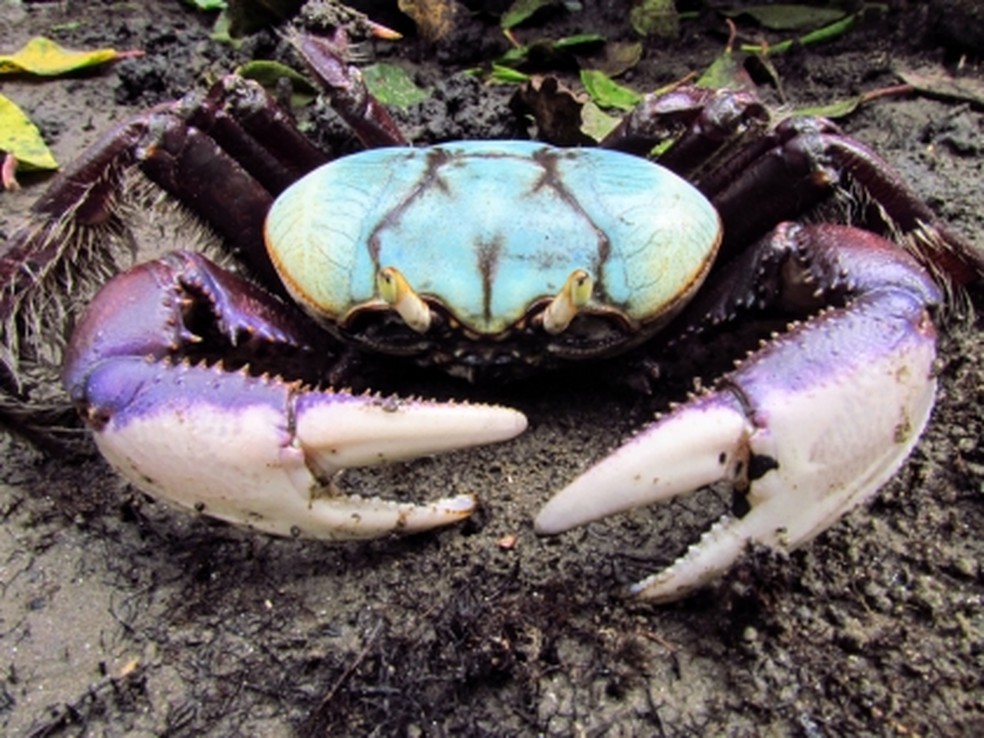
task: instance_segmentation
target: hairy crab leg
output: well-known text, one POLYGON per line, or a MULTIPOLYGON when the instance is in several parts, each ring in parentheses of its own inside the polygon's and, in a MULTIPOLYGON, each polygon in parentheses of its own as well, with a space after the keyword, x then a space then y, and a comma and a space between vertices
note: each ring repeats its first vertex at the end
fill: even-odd
POLYGON ((929 416, 935 393, 935 330, 928 310, 942 300, 938 287, 908 254, 873 234, 841 226, 801 227, 787 223, 745 256, 731 273, 761 275, 760 288, 721 279, 683 319, 686 333, 700 323, 729 319, 749 303, 796 313, 813 308, 820 296, 845 302, 793 327, 752 355, 718 383, 715 389, 673 410, 558 493, 539 513, 535 526, 541 534, 554 534, 620 511, 667 500, 706 485, 729 481, 738 493, 734 513, 721 519, 675 564, 631 587, 631 593, 657 601, 673 601, 708 583, 730 567, 751 541, 789 550, 808 541, 872 495, 897 470, 915 444, 929 416))
POLYGON ((238 369, 196 353, 204 335, 224 345, 215 350, 233 357, 285 350, 311 361, 321 349, 301 323, 273 298, 194 253, 178 252, 114 278, 98 295, 72 336, 62 380, 105 456, 132 484, 155 496, 221 519, 275 534, 335 539, 372 538, 395 532, 413 532, 455 522, 472 513, 476 502, 470 494, 450 497, 421 505, 344 495, 333 482, 338 473, 347 468, 388 462, 512 438, 526 427, 522 414, 506 408, 381 398, 312 388, 301 381, 255 373, 251 364, 238 369))
POLYGON ((28 374, 48 363, 47 354, 60 352, 61 333, 47 326, 43 332, 33 325, 40 322, 57 323, 64 319, 35 306, 51 304, 44 294, 71 284, 78 300, 79 286, 98 279, 113 265, 113 247, 129 255, 132 245, 120 220, 120 203, 126 200, 127 174, 136 166, 164 190, 182 200, 227 241, 236 244, 257 274, 267 274, 275 285, 276 277, 265 251, 262 234, 263 217, 274 197, 286 184, 326 159, 301 133, 258 84, 228 76, 204 95, 192 94, 179 101, 158 106, 112 129, 56 178, 32 208, 29 222, 14 235, 0 259, 0 385, 7 395, 0 405, 0 417, 13 416, 22 430, 31 427, 30 404, 28 374), (246 153, 252 163, 248 172, 227 152, 246 153))

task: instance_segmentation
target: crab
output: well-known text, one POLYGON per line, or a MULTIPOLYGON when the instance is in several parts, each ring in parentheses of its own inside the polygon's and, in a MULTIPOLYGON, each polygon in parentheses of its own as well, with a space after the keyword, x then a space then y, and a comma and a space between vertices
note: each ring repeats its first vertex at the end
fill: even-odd
POLYGON ((231 246, 248 278, 191 251, 175 252, 112 277, 75 325, 64 353, 63 384, 106 460, 137 488, 181 506, 270 534, 341 540, 424 530, 460 521, 476 508, 470 495, 417 505, 343 494, 335 480, 344 469, 510 439, 526 428, 525 416, 510 408, 357 394, 331 387, 344 372, 349 350, 394 356, 476 381, 507 379, 559 367, 680 348, 721 326, 752 315, 782 315, 789 325, 708 388, 672 409, 555 495, 534 519, 537 533, 554 535, 603 517, 724 482, 735 490, 733 508, 673 565, 630 587, 633 594, 660 602, 679 599, 722 575, 752 542, 787 550, 804 544, 876 493, 908 457, 931 413, 935 390, 935 315, 948 288, 984 274, 984 257, 946 228, 883 159, 824 119, 790 118, 775 122, 752 92, 685 87, 646 98, 598 148, 563 149, 532 141, 457 142, 413 149, 343 56, 344 36, 297 35, 294 44, 367 150, 331 161, 308 141, 261 87, 232 75, 211 90, 150 110, 109 132, 53 183, 3 258, 4 384, 12 397, 25 394, 19 356, 30 349, 18 311, 68 261, 118 235, 116 200, 127 172, 136 169, 188 207, 231 246), (874 228, 789 221, 832 195, 859 202, 855 215, 874 228), (655 163, 644 154, 667 135, 676 139, 655 163))

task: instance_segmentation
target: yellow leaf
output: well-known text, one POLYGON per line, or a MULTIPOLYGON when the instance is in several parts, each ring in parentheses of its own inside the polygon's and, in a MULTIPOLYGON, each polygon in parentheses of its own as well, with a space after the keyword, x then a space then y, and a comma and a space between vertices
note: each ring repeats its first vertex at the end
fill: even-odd
POLYGON ((18 162, 29 168, 50 170, 58 168, 58 164, 45 144, 38 129, 15 103, 0 94, 0 150, 14 156, 18 162))
POLYGON ((106 63, 131 56, 142 55, 142 52, 134 51, 120 52, 110 48, 105 48, 87 51, 79 51, 67 49, 44 37, 35 37, 13 55, 0 55, 0 74, 28 73, 45 76, 55 76, 106 63))

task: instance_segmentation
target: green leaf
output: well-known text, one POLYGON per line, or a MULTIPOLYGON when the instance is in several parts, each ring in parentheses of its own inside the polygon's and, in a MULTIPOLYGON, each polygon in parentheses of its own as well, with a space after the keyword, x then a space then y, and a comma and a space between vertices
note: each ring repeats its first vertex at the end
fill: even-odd
POLYGON ((46 170, 58 169, 58 165, 37 128, 17 105, 7 97, 0 95, 0 149, 12 155, 27 168, 46 170))
POLYGON ((786 40, 769 46, 743 44, 740 49, 747 53, 765 54, 779 54, 787 51, 797 44, 804 46, 834 39, 846 33, 853 25, 857 17, 855 13, 845 17, 833 23, 794 39, 786 40))
POLYGON ((542 8, 558 4, 557 0, 515 0, 512 4, 500 19, 500 25, 502 29, 509 29, 518 25, 529 18, 542 8))
POLYGON ((620 117, 611 116, 606 113, 594 102, 588 100, 581 109, 581 123, 580 130, 594 141, 599 142, 607 136, 621 121, 620 117))
POLYGON ((675 38, 679 35, 679 16, 676 9, 674 0, 642 0, 630 9, 629 18, 630 24, 639 35, 670 39, 675 38))
POLYGON ((605 42, 605 36, 595 33, 583 33, 570 36, 563 37, 554 41, 546 43, 555 49, 572 51, 579 47, 600 44, 605 42))
POLYGON ((554 40, 546 39, 538 40, 528 45, 516 46, 509 49, 492 64, 509 67, 519 67, 532 61, 542 65, 548 65, 552 62, 556 63, 556 57, 563 56, 565 60, 585 47, 601 44, 605 43, 605 36, 593 33, 586 33, 569 36, 554 40))
POLYGON ((837 100, 820 105, 797 109, 791 113, 791 117, 805 117, 803 116, 837 119, 846 117, 854 113, 867 99, 863 94, 855 97, 837 100))
POLYGON ((44 37, 35 37, 13 55, 0 55, 0 74, 28 73, 43 76, 57 76, 133 56, 141 56, 143 52, 132 51, 120 52, 110 48, 104 48, 86 51, 69 50, 44 37))
POLYGON ((225 0, 185 0, 186 4, 193 6, 203 11, 218 11, 227 9, 228 4, 225 0))
POLYGON ((378 63, 362 69, 364 80, 371 94, 385 105, 390 105, 400 108, 406 108, 430 97, 430 92, 417 86, 402 68, 391 64, 378 63))
POLYGON ((696 81, 696 86, 715 90, 722 89, 740 89, 745 86, 745 73, 740 63, 735 58, 732 50, 729 45, 712 62, 696 81))
POLYGON ((318 88, 303 75, 290 67, 278 62, 263 60, 256 60, 247 63, 238 68, 237 73, 245 78, 254 80, 270 91, 276 90, 279 80, 285 78, 289 80, 292 86, 291 105, 295 107, 302 107, 312 101, 318 95, 318 88))
POLYGON ((795 4, 778 4, 776 5, 758 5, 719 11, 724 15, 733 18, 741 16, 748 16, 767 29, 779 31, 807 31, 819 28, 844 18, 847 13, 844 9, 795 4))
POLYGON ((601 108, 616 108, 624 110, 632 110, 642 99, 642 95, 615 82, 602 72, 595 70, 581 70, 580 75, 581 82, 594 102, 601 108))
POLYGON ((504 65, 493 63, 491 67, 490 79, 496 82, 512 84, 520 84, 529 80, 530 76, 520 71, 504 65))

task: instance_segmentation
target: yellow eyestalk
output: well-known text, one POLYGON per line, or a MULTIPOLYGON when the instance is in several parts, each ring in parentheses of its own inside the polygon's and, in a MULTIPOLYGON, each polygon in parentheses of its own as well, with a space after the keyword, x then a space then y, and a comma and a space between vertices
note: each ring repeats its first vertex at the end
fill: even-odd
POLYGON ((395 267, 387 267, 380 270, 377 276, 377 288, 381 299, 393 308, 410 328, 420 333, 425 333, 429 328, 431 321, 431 311, 427 305, 412 288, 404 276, 395 267))
POLYGON ((545 309, 543 313, 543 327, 549 334, 557 334, 565 330, 580 310, 587 305, 591 298, 593 290, 593 278, 584 270, 578 269, 571 273, 564 286, 545 309))

